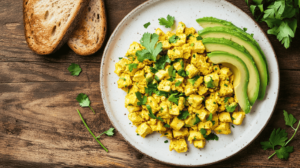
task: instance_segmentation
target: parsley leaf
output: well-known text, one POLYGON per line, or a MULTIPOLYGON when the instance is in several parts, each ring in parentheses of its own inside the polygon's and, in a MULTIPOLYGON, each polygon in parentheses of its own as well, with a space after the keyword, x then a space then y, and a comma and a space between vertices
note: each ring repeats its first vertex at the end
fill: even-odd
POLYGON ((227 103, 230 98, 231 97, 225 97, 224 99, 224 103, 227 103))
POLYGON ((177 36, 175 35, 171 36, 169 39, 169 43, 175 43, 179 40, 181 39, 177 36))
POLYGON ((168 140, 165 140, 164 143, 168 143, 168 140))
POLYGON ((152 93, 155 93, 157 89, 157 85, 158 86, 155 82, 155 84, 151 83, 148 83, 147 85, 147 89, 145 86, 145 93, 146 93, 150 96, 152 96, 152 93))
POLYGON ((71 74, 73 76, 79 76, 79 75, 82 70, 78 64, 72 63, 71 64, 68 68, 68 70, 71 74))
POLYGON ((198 37, 196 38, 198 41, 204 39, 200 36, 196 36, 198 37))
POLYGON ((178 104, 178 102, 179 98, 178 93, 174 93, 173 95, 172 93, 168 99, 168 101, 175 103, 177 106, 178 104))
POLYGON ((176 87, 180 86, 182 82, 181 81, 177 81, 175 84, 176 87))
POLYGON ((137 101, 137 104, 138 106, 145 105, 147 101, 147 96, 143 96, 142 98, 142 94, 139 92, 135 92, 135 94, 137 98, 139 101, 138 103, 137 101))
POLYGON ((173 26, 175 18, 169 15, 168 14, 167 19, 163 18, 157 19, 159 20, 159 24, 165 26, 167 28, 171 28, 169 27, 173 26))
POLYGON ((156 117, 153 113, 150 105, 146 105, 147 110, 148 108, 149 113, 150 114, 148 114, 150 118, 155 119, 156 119, 156 117))
POLYGON ((197 75, 198 76, 193 77, 195 78, 189 79, 188 78, 188 82, 192 84, 194 87, 195 82, 201 77, 197 75))
POLYGON ((284 116, 285 123, 286 125, 292 127, 293 129, 293 125, 297 122, 297 120, 292 114, 288 114, 285 110, 283 111, 284 113, 283 112, 284 116))
POLYGON ((121 77, 120 79, 124 79, 122 80, 126 81, 126 78, 121 77))
POLYGON ((147 59, 151 60, 156 61, 156 58, 158 54, 162 51, 162 43, 160 42, 157 44, 156 44, 158 40, 159 37, 160 36, 154 33, 152 34, 148 33, 144 33, 142 38, 140 41, 141 45, 145 47, 146 49, 139 51, 141 50, 136 51, 136 53, 138 61, 143 62, 143 60, 147 59))
POLYGON ((207 121, 212 121, 213 115, 214 114, 210 113, 207 119, 207 121))
POLYGON ((167 92, 156 90, 155 93, 157 96, 163 96, 168 97, 169 95, 169 93, 167 92))
POLYGON ((293 152, 294 150, 293 151, 293 146, 285 146, 287 147, 282 147, 278 150, 275 150, 278 158, 281 159, 288 159, 289 155, 289 153, 293 152))
POLYGON ((131 64, 127 64, 129 71, 132 72, 133 70, 134 67, 136 69, 138 65, 139 64, 133 63, 131 64))
POLYGON ((76 99, 79 103, 81 107, 89 107, 93 112, 95 114, 94 110, 92 109, 90 105, 90 101, 87 95, 82 93, 78 94, 78 95, 76 99))
POLYGON ((161 56, 155 63, 155 68, 159 70, 160 69, 165 69, 166 62, 167 63, 171 63, 171 62, 170 58, 166 55, 165 56, 161 56))
POLYGON ((191 114, 187 111, 181 111, 179 115, 178 114, 177 118, 183 120, 181 119, 185 119, 191 114))
POLYGON ((226 111, 229 112, 234 112, 234 111, 236 108, 238 104, 237 103, 233 103, 229 105, 225 105, 226 111))
POLYGON ((200 117, 199 119, 198 115, 196 115, 194 124, 192 125, 195 125, 199 123, 200 121, 201 123, 200 117))
POLYGON ((277 131, 275 128, 271 134, 269 141, 270 142, 262 142, 261 144, 263 149, 265 150, 269 148, 272 148, 274 150, 277 145, 283 146, 285 145, 285 141, 288 139, 287 134, 287 132, 283 129, 278 128, 277 131))
POLYGON ((207 131, 206 129, 202 128, 201 127, 200 132, 204 137, 206 140, 217 140, 218 142, 219 138, 219 137, 213 133, 211 133, 208 135, 206 135, 207 131))
POLYGON ((151 23, 149 22, 143 25, 145 29, 146 27, 146 30, 151 23))
POLYGON ((169 128, 170 128, 170 125, 169 124, 165 124, 164 127, 169 128))
POLYGON ((177 73, 179 73, 177 74, 183 77, 186 77, 187 76, 186 72, 183 68, 179 70, 178 71, 177 73))
POLYGON ((106 134, 108 136, 113 136, 114 134, 114 128, 110 128, 109 130, 105 131, 95 138, 98 138, 99 139, 101 135, 106 134))

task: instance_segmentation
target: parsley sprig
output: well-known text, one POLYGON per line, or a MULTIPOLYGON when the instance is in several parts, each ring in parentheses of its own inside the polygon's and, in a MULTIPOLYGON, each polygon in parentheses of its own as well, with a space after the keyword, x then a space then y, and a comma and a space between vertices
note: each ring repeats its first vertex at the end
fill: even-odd
POLYGON ((79 103, 81 107, 88 107, 93 111, 94 115, 95 113, 93 109, 90 105, 90 101, 87 95, 82 93, 80 93, 77 97, 76 99, 79 103))
POLYGON ((68 68, 69 73, 70 72, 72 76, 79 76, 79 74, 80 74, 82 70, 78 64, 72 63, 71 64, 68 68))
POLYGON ((163 18, 159 18, 158 21, 159 19, 159 24, 165 26, 167 28, 171 28, 171 26, 173 26, 175 18, 169 15, 168 14, 167 19, 163 18))
POLYGON ((160 36, 155 33, 152 34, 147 32, 148 33, 144 33, 142 38, 140 41, 141 45, 145 47, 147 49, 141 50, 136 51, 136 55, 139 62, 143 62, 146 58, 147 59, 151 60, 156 61, 157 56, 162 50, 162 44, 160 41, 157 45, 156 43, 158 42, 159 37, 160 36))
POLYGON ((286 125, 291 127, 294 131, 294 133, 290 139, 288 141, 287 132, 283 129, 278 128, 277 130, 275 129, 273 130, 269 139, 269 141, 266 141, 259 143, 263 146, 261 147, 265 150, 268 149, 272 148, 271 149, 275 150, 275 152, 267 158, 269 159, 273 157, 276 153, 279 159, 286 159, 288 158, 290 153, 293 152, 293 146, 287 146, 288 143, 293 139, 296 134, 298 130, 300 125, 300 120, 296 128, 293 127, 293 126, 297 121, 297 120, 292 114, 288 114, 284 109, 284 114, 283 112, 285 123, 286 125), (276 149, 276 146, 282 146, 278 149, 276 149))

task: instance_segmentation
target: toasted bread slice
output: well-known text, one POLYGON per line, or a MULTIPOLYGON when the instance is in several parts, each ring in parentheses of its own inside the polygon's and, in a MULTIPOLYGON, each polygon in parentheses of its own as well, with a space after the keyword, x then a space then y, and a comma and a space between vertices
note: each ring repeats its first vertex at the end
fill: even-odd
POLYGON ((52 53, 59 49, 69 38, 72 32, 81 18, 81 15, 89 2, 89 0, 30 0, 23 0, 23 15, 25 30, 25 34, 26 40, 29 46, 32 50, 38 54, 43 55, 47 55, 52 53))
POLYGON ((80 55, 85 56, 93 54, 98 51, 101 47, 104 41, 107 29, 107 24, 105 11, 104 0, 91 0, 83 15, 84 15, 79 23, 73 32, 71 37, 68 42, 69 47, 77 54, 80 55))

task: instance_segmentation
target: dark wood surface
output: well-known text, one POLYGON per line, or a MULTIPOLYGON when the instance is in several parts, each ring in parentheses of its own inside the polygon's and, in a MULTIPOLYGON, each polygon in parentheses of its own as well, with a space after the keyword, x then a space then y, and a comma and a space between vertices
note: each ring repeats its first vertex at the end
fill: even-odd
MULTIPOLYGON (((171 167, 160 163, 140 153, 128 144, 124 140, 118 132, 112 137, 103 136, 100 141, 111 151, 107 154, 91 136, 82 123, 76 111, 78 107, 87 123, 95 134, 99 134, 112 126, 105 112, 99 89, 99 71, 103 48, 93 56, 85 57, 78 56, 72 51, 66 45, 55 54, 48 56, 40 56, 33 53, 28 47, 24 38, 24 33, 22 17, 22 0, 0 0, 0 136, 0 167, 148 167, 171 167), (75 98, 80 93, 87 93, 92 101, 91 105, 96 112, 96 116, 87 108, 80 108, 75 98), (82 68, 82 72, 79 77, 72 77, 66 69, 72 63, 78 63, 82 68)), ((273 152, 269 150, 265 151, 261 149, 259 142, 267 140, 272 130, 278 127, 285 128, 282 111, 286 110, 290 113, 294 114, 296 118, 300 119, 300 63, 300 34, 298 31, 293 41, 291 47, 287 50, 277 41, 276 37, 268 35, 277 55, 280 69, 281 83, 279 99, 274 113, 267 126, 254 142, 235 156, 212 166, 213 167, 300 167, 300 132, 289 145, 293 145, 295 150, 287 161, 283 161, 275 157, 269 160, 266 158, 273 152)), ((144 0, 105 0, 108 24, 108 38, 124 16, 137 6, 144 2, 144 0)), ((249 14, 251 13, 243 0, 228 0, 249 14)), ((267 24, 261 23, 262 28, 267 32, 267 24)), ((289 136, 293 133, 292 129, 287 129, 289 136)))

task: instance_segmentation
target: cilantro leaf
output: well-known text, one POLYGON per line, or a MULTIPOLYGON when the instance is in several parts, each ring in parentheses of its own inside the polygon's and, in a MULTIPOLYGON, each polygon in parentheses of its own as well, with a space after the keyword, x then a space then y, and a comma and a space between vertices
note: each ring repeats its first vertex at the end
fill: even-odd
POLYGON ((180 38, 178 36, 174 35, 169 38, 169 43, 176 43, 180 38))
POLYGON ((269 145, 267 142, 263 142, 261 143, 262 147, 264 150, 270 148, 271 146, 273 150, 275 150, 275 146, 280 145, 280 146, 284 146, 285 145, 285 141, 288 139, 287 134, 287 132, 283 129, 278 128, 277 131, 275 128, 271 134, 270 138, 269 139, 269 145))
POLYGON ((156 61, 156 58, 158 54, 162 51, 162 43, 160 42, 157 44, 156 44, 158 40, 159 37, 160 36, 154 33, 152 34, 148 33, 144 33, 142 38, 140 41, 141 45, 145 47, 146 49, 139 51, 141 50, 136 51, 136 53, 138 61, 143 62, 143 60, 147 59, 151 60, 156 61))
POLYGON ((87 95, 82 93, 78 94, 78 95, 76 99, 79 103, 81 107, 89 107, 93 112, 95 114, 94 110, 92 109, 90 105, 90 101, 87 95))
POLYGON ((159 121, 164 122, 162 118, 159 116, 160 117, 156 117, 156 119, 161 120, 159 121))
POLYGON ((156 117, 153 113, 150 105, 146 105, 147 110, 148 108, 149 113, 150 114, 148 114, 150 118, 155 119, 156 119, 156 117))
POLYGON ((167 63, 171 63, 171 62, 170 58, 166 55, 162 56, 155 62, 155 68, 159 70, 160 69, 165 69, 166 62, 167 63))
POLYGON ((137 101, 137 104, 138 106, 145 105, 147 101, 147 96, 143 96, 142 98, 142 94, 139 92, 135 92, 135 94, 137 98, 139 101, 138 103, 137 101))
POLYGON ((126 80, 126 78, 120 77, 120 79, 124 80, 125 82, 126 80))
POLYGON ((183 81, 177 81, 175 84, 176 87, 180 86, 182 82, 183 81))
POLYGON ((165 124, 164 127, 169 128, 170 128, 170 125, 169 124, 165 124))
POLYGON ((172 93, 168 99, 168 101, 175 103, 177 106, 178 104, 179 96, 177 94, 179 93, 174 93, 173 95, 172 93))
POLYGON ((297 121, 297 120, 292 114, 288 114, 285 110, 283 111, 285 123, 288 127, 289 126, 293 128, 293 126, 297 121))
POLYGON ((238 104, 237 103, 233 103, 229 105, 225 105, 226 111, 229 112, 234 112, 234 111, 236 108, 238 104))
POLYGON ((106 134, 108 136, 113 136, 114 134, 114 128, 110 128, 109 130, 105 131, 95 138, 98 138, 99 139, 101 135, 106 134))
POLYGON ((164 143, 168 143, 168 140, 165 140, 164 143))
POLYGON ((155 74, 156 73, 159 71, 155 68, 151 67, 150 66, 150 71, 155 74))
POLYGON ((173 26, 175 18, 169 15, 168 14, 167 19, 163 18, 157 19, 159 20, 159 24, 165 26, 167 28, 171 28, 169 27, 173 26))
POLYGON ((155 82, 155 84, 151 83, 148 83, 147 85, 147 89, 145 86, 145 93, 146 93, 150 96, 152 96, 152 93, 155 93, 157 89, 157 85, 158 86, 155 82))
POLYGON ((200 36, 196 36, 198 37, 196 38, 198 41, 204 39, 200 36))
POLYGON ((146 27, 146 30, 151 23, 149 22, 143 25, 145 29, 146 27))
POLYGON ((187 76, 186 72, 183 68, 179 70, 178 71, 177 73, 179 73, 177 74, 183 77, 186 77, 187 76))
POLYGON ((213 115, 214 114, 210 113, 207 119, 207 121, 212 121, 213 115))
POLYGON ((280 150, 275 150, 278 158, 281 159, 288 159, 289 155, 289 153, 293 152, 294 150, 293 151, 293 146, 288 146, 284 147, 284 146, 279 149, 280 150))
POLYGON ((68 68, 68 70, 71 74, 73 76, 79 76, 79 75, 82 70, 78 64, 72 63, 71 64, 68 68))
POLYGON ((192 125, 195 125, 199 123, 200 121, 201 123, 200 117, 199 119, 198 115, 196 115, 194 124, 192 125))
POLYGON ((191 114, 187 111, 181 111, 179 115, 176 117, 179 119, 185 119, 191 114))
POLYGON ((155 94, 159 96, 163 96, 168 97, 169 95, 169 93, 167 92, 157 90, 156 89, 155 94))
POLYGON ((212 133, 211 132, 208 136, 207 134, 205 138, 208 142, 210 140, 214 140, 218 141, 219 139, 219 138, 216 134, 212 133))
POLYGON ((227 103, 230 98, 231 97, 225 97, 224 99, 224 103, 227 103))
POLYGON ((193 77, 195 78, 189 79, 188 78, 188 82, 192 84, 194 87, 195 82, 201 77, 197 75, 198 76, 193 77))
POLYGON ((200 132, 204 137, 208 136, 205 134, 207 133, 206 129, 202 128, 201 127, 200 132))
POLYGON ((138 65, 139 64, 134 63, 130 64, 127 64, 129 71, 132 72, 134 67, 136 70, 138 65))

